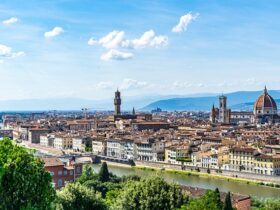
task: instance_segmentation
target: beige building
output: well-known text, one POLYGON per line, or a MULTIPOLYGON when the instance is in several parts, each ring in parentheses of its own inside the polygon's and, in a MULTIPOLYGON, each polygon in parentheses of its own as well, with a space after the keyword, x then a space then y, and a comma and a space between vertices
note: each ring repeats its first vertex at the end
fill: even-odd
POLYGON ((185 159, 187 162, 187 160, 191 161, 191 159, 189 153, 189 146, 185 146, 181 147, 177 145, 173 145, 175 146, 170 146, 166 148, 165 149, 165 162, 168 163, 176 164, 180 164, 183 162, 179 161, 185 159))
POLYGON ((73 140, 71 136, 67 135, 56 135, 54 139, 54 148, 61 149, 72 149, 73 145, 73 140))

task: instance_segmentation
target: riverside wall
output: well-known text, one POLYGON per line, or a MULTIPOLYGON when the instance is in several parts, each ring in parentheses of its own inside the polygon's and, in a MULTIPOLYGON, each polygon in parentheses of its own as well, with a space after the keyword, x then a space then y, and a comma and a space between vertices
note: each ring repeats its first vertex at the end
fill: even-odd
MULTIPOLYGON (((270 182, 278 184, 280 184, 280 176, 268 176, 242 172, 225 170, 218 172, 218 170, 214 169, 210 169, 210 174, 234 178, 241 178, 251 180, 255 180, 263 182, 270 182)), ((160 163, 162 162, 135 161, 135 165, 137 166, 144 167, 148 167, 160 169, 175 170, 179 170, 191 172, 193 171, 195 172, 197 167, 189 166, 184 166, 176 164, 160 163)), ((199 167, 200 173, 207 173, 207 168, 203 168, 199 167)))

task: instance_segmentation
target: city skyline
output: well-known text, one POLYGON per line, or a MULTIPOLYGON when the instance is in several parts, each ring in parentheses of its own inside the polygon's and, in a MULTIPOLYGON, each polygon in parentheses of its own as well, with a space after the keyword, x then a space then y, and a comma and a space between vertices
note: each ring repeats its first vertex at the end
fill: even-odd
POLYGON ((23 3, 19 0, 0 2, 0 71, 3 87, 0 96, 0 100, 41 98, 74 97, 93 99, 107 99, 111 97, 113 91, 118 88, 127 96, 144 95, 186 95, 200 93, 220 93, 232 92, 240 90, 261 90, 265 84, 271 89, 280 89, 279 81, 275 76, 279 71, 279 60, 280 36, 277 30, 279 15, 277 9, 278 2, 235 1, 231 2, 215 1, 208 2, 198 1, 183 2, 179 1, 142 1, 140 6, 136 1, 78 1, 71 0, 49 1, 28 1, 23 3))

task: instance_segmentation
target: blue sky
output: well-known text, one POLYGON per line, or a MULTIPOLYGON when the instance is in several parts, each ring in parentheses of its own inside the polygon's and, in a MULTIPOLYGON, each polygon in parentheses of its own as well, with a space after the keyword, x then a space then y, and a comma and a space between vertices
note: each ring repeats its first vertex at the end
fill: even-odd
POLYGON ((0 93, 0 99, 52 98, 57 97, 78 97, 92 99, 104 99, 113 97, 113 91, 117 88, 121 89, 123 94, 128 96, 143 95, 183 95, 210 92, 222 93, 240 90, 255 90, 262 89, 265 84, 271 89, 280 89, 280 80, 278 76, 280 71, 280 1, 241 0, 237 1, 221 1, 160 0, 39 0, 0 0, 0 75, 2 86, 0 93), (185 22, 179 23, 180 19, 185 17, 185 22))

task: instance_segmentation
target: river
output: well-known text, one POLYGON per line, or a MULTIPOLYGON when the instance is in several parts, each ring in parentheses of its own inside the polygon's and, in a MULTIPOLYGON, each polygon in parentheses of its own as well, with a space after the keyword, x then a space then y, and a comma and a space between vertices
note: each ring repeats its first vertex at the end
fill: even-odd
MULTIPOLYGON (((175 182, 179 184, 184 185, 208 189, 214 189, 218 187, 220 191, 224 191, 225 192, 230 191, 236 193, 247 195, 250 195, 254 197, 261 198, 273 198, 280 199, 280 188, 274 188, 243 183, 212 178, 208 177, 190 176, 182 174, 178 174, 165 172, 146 170, 139 169, 135 168, 126 167, 114 166, 109 165, 109 171, 118 176, 130 175, 147 176, 158 174, 163 177, 166 181, 171 182, 175 182)), ((96 172, 99 171, 100 165, 93 164, 93 168, 96 172)))

